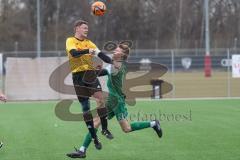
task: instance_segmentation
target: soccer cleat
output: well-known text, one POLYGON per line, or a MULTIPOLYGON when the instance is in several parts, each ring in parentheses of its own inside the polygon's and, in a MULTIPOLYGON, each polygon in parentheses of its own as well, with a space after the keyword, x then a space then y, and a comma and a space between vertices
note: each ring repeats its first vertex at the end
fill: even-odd
POLYGON ((163 133, 162 134, 162 130, 160 126, 160 122, 157 120, 155 120, 156 123, 154 127, 153 125, 153 128, 156 132, 159 138, 161 138, 163 133))
POLYGON ((74 147, 75 148, 75 152, 70 153, 66 154, 68 157, 73 158, 86 158, 86 149, 84 152, 79 150, 78 149, 74 147))
POLYGON ((103 135, 107 138, 111 140, 112 139, 114 138, 111 132, 107 129, 105 130, 103 130, 101 131, 102 135, 103 135))
POLYGON ((100 141, 99 142, 98 138, 95 138, 94 140, 95 148, 99 150, 103 149, 102 148, 102 145, 100 141))
POLYGON ((3 144, 4 143, 0 142, 0 148, 2 148, 3 144))

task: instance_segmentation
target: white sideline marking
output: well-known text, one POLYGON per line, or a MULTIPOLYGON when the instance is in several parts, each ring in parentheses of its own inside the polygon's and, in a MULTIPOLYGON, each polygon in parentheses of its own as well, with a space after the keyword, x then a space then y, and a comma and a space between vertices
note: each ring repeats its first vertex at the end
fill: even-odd
MULTIPOLYGON (((240 97, 203 97, 199 98, 165 98, 159 99, 143 98, 136 98, 136 101, 173 101, 190 100, 240 100, 240 97)), ((60 101, 61 100, 35 100, 37 101, 32 100, 26 101, 28 100, 21 100, 17 101, 7 101, 7 103, 44 103, 42 104, 47 103, 56 103, 60 101)), ((77 100, 75 99, 72 100, 75 102, 77 102, 77 100)), ((93 101, 92 99, 91 101, 93 101)))

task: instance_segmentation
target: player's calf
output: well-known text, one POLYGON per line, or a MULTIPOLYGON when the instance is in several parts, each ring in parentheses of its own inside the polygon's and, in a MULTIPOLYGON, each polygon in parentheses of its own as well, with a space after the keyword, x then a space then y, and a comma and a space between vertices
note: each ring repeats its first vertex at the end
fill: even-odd
POLYGON ((130 125, 126 119, 123 119, 119 121, 119 123, 123 132, 126 133, 128 133, 132 131, 132 129, 130 125))
POLYGON ((93 119, 91 112, 84 112, 83 114, 84 120, 86 124, 90 134, 91 134, 92 139, 93 138, 96 149, 100 150, 102 147, 102 145, 98 139, 98 137, 95 130, 94 126, 93 119))
POLYGON ((105 137, 109 139, 113 139, 114 138, 112 134, 108 129, 107 113, 107 108, 105 107, 101 107, 97 109, 97 112, 100 118, 101 123, 102 127, 102 133, 105 137))

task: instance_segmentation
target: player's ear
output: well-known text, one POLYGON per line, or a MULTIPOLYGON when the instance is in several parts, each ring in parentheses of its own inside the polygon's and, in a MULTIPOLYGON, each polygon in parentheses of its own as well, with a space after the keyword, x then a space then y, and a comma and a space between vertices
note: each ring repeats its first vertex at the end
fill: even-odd
POLYGON ((119 44, 123 44, 126 45, 131 49, 133 45, 133 42, 130 40, 123 40, 122 42, 121 40, 119 44))
POLYGON ((115 50, 117 48, 117 44, 111 41, 108 42, 107 41, 104 45, 103 49, 109 52, 115 50))

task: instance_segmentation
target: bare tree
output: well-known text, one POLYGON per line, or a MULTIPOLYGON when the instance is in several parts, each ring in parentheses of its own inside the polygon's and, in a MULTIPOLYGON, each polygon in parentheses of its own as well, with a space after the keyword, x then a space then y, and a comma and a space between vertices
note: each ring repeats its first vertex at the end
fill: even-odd
MULTIPOLYGON (((135 47, 140 48, 199 48, 204 47, 204 33, 203 35, 204 27, 203 0, 140 0, 136 1, 122 0, 107 1, 107 13, 101 17, 96 17, 91 14, 90 6, 93 1, 83 0, 71 0, 71 2, 64 0, 41 0, 42 47, 43 50, 52 50, 56 49, 64 50, 65 46, 65 39, 73 33, 72 27, 73 23, 76 19, 84 19, 88 21, 90 31, 89 37, 101 47, 104 42, 111 40, 118 40, 130 39, 136 42, 135 47)), ((19 46, 19 50, 36 50, 36 23, 37 19, 36 14, 36 1, 30 0, 0 0, 0 51, 10 51, 14 50, 14 45, 17 40, 19 46)), ((234 47, 239 46, 240 28, 240 0, 210 0, 210 26, 211 46, 220 48, 225 47, 234 47)))

